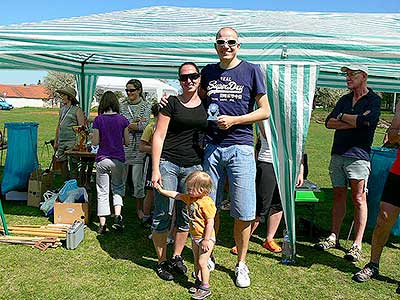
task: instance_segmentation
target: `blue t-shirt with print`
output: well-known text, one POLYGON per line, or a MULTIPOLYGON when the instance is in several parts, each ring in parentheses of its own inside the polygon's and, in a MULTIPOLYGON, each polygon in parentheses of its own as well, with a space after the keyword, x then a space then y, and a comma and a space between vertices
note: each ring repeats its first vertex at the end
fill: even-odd
MULTIPOLYGON (((265 85, 263 76, 260 69, 257 65, 249 63, 245 61, 241 61, 237 66, 231 69, 224 69, 220 68, 219 64, 210 64, 204 67, 201 72, 202 76, 201 83, 202 87, 207 93, 207 100, 206 107, 208 108, 212 103, 218 105, 219 115, 223 115, 238 116, 248 114, 254 110, 255 98, 256 94, 265 94, 265 85)), ((215 144, 223 147, 227 147, 233 145, 253 145, 253 128, 251 124, 245 125, 235 125, 226 130, 218 129, 216 121, 209 121, 205 142, 215 144)))

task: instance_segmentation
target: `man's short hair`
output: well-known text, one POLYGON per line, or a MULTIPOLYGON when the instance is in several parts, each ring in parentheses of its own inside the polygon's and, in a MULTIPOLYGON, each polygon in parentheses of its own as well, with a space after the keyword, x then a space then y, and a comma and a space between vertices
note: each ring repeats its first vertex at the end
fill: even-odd
POLYGON ((233 33, 234 31, 238 39, 239 35, 238 32, 232 27, 226 26, 228 27, 224 27, 220 28, 216 34, 216 38, 217 40, 220 36, 220 33, 222 30, 229 29, 233 31, 233 33))

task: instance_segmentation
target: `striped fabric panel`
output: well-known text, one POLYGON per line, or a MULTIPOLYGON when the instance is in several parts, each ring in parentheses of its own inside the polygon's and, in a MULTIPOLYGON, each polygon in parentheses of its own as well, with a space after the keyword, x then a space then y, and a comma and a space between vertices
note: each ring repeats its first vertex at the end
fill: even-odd
POLYGON ((93 99, 95 92, 98 76, 94 75, 88 75, 76 74, 75 78, 78 89, 79 98, 80 106, 84 112, 87 118, 89 118, 92 99, 93 99))
MULTIPOLYGON (((381 76, 373 75, 368 75, 368 87, 372 88, 374 91, 393 92, 399 93, 400 91, 400 74, 394 69, 392 73, 392 77, 381 76), (396 73, 399 74, 396 79, 396 73)), ((340 67, 338 67, 336 71, 328 71, 323 68, 322 67, 318 77, 317 86, 322 87, 339 88, 343 89, 347 88, 346 79, 340 71, 340 67)), ((369 70, 369 72, 373 72, 373 70, 369 70)))
POLYGON ((266 70, 267 92, 271 108, 271 146, 273 157, 274 168, 285 214, 285 220, 289 237, 292 245, 293 257, 296 253, 295 244, 296 239, 295 226, 295 214, 294 191, 297 176, 308 131, 311 114, 312 106, 318 74, 318 67, 309 65, 267 65, 266 70))

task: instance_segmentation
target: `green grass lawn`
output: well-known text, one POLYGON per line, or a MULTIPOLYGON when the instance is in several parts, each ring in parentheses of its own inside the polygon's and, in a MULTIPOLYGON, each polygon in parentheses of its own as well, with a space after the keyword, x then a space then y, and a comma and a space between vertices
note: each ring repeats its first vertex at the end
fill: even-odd
MULTIPOLYGON (((41 251, 24 246, 0 245, 1 260, 0 265, 1 299, 189 299, 188 289, 188 277, 177 277, 176 282, 165 282, 159 279, 153 270, 156 261, 152 243, 147 237, 150 232, 142 228, 135 217, 134 204, 130 199, 126 200, 123 213, 126 221, 126 230, 121 234, 110 233, 104 236, 96 236, 97 224, 95 202, 92 194, 92 222, 85 231, 85 241, 75 250, 67 250, 63 247, 41 251)), ((228 250, 233 246, 232 231, 232 219, 223 211, 221 229, 215 252, 218 267, 211 275, 212 299, 396 299, 395 289, 400 278, 399 261, 400 238, 393 237, 384 252, 381 263, 381 278, 362 284, 355 284, 350 276, 367 262, 369 257, 371 230, 366 231, 362 262, 352 264, 343 259, 343 250, 335 249, 323 253, 313 250, 312 245, 315 240, 305 237, 299 231, 297 247, 298 256, 297 265, 289 266, 280 264, 280 256, 268 252, 261 247, 265 234, 265 229, 261 227, 251 239, 248 262, 251 273, 252 284, 250 288, 242 289, 236 288, 233 283, 235 259, 228 250)), ((325 129, 323 121, 328 112, 316 111, 313 115, 306 147, 309 158, 310 175, 309 179, 319 184, 323 190, 320 196, 325 201, 316 207, 316 220, 319 226, 329 230, 332 192, 328 172, 328 167, 333 131, 325 129)), ((42 165, 48 167, 52 152, 44 147, 44 141, 54 137, 58 111, 54 109, 15 109, 11 111, 0 111, 0 129, 6 121, 35 121, 39 123, 38 155, 42 165)), ((3 202, 8 224, 46 224, 52 221, 42 215, 38 209, 28 207, 23 203, 3 202)), ((341 245, 345 245, 345 237, 349 229, 352 217, 351 204, 342 228, 341 245)), ((190 270, 194 267, 188 242, 183 254, 190 270)), ((304 207, 297 207, 297 217, 309 217, 309 211, 304 207)), ((378 129, 374 143, 380 146, 384 130, 378 129)), ((278 241, 282 241, 282 225, 278 232, 278 241)), ((384 118, 390 120, 391 114, 384 114, 384 118)))

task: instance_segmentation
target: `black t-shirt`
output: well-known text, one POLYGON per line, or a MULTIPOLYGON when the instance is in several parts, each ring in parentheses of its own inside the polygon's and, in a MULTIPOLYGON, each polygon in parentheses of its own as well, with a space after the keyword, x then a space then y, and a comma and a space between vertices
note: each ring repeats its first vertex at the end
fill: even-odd
POLYGON ((207 126, 207 114, 203 104, 193 108, 187 108, 180 102, 178 98, 174 96, 170 96, 168 99, 168 104, 159 112, 171 118, 169 124, 161 156, 162 158, 182 167, 189 167, 194 165, 201 164, 202 158, 202 152, 200 146, 203 133, 207 126))

